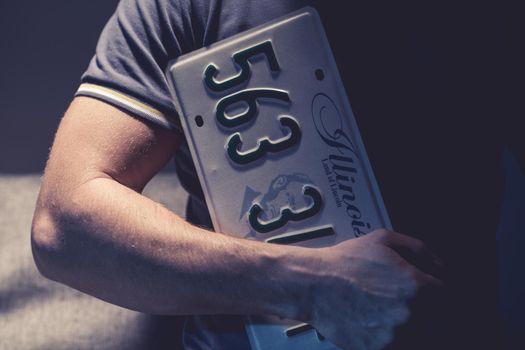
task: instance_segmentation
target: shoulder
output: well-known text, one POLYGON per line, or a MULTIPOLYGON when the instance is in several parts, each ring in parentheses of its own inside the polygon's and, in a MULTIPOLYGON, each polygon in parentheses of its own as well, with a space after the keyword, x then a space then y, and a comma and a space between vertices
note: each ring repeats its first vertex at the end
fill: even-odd
POLYGON ((243 31, 257 26, 293 11, 305 5, 305 1, 290 0, 154 0, 122 0, 117 11, 117 15, 126 19, 123 23, 135 24, 140 27, 145 27, 147 31, 165 33, 164 38, 176 37, 181 46, 181 51, 185 52, 205 46, 243 31))
POLYGON ((260 25, 298 9, 305 5, 305 1, 291 0, 186 0, 186 4, 190 12, 193 34, 200 46, 205 46, 229 37, 244 31, 260 25))

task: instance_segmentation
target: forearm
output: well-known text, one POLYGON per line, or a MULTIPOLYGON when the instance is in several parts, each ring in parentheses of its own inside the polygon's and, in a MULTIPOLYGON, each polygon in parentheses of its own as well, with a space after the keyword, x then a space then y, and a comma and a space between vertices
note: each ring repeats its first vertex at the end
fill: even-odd
POLYGON ((96 178, 81 185, 57 203, 43 192, 39 201, 33 232, 35 258, 42 272, 49 277, 112 303, 140 311, 163 314, 201 314, 228 313, 251 314, 269 313, 291 318, 302 318, 298 306, 302 300, 294 300, 306 287, 299 285, 308 282, 305 262, 309 250, 295 247, 286 247, 239 239, 207 231, 190 225, 169 210, 109 178, 96 178))

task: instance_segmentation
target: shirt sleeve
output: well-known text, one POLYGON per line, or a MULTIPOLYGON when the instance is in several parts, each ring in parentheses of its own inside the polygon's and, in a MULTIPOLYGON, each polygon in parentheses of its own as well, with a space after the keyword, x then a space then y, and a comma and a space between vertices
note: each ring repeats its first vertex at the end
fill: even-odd
POLYGON ((150 121, 165 128, 181 131, 179 120, 173 104, 164 72, 170 60, 182 54, 182 51, 190 46, 183 37, 178 38, 185 33, 184 29, 179 28, 182 24, 176 19, 181 17, 182 8, 174 8, 174 1, 150 0, 122 0, 103 30, 96 48, 96 52, 81 80, 81 84, 75 95, 93 97, 118 107, 133 115, 150 121))

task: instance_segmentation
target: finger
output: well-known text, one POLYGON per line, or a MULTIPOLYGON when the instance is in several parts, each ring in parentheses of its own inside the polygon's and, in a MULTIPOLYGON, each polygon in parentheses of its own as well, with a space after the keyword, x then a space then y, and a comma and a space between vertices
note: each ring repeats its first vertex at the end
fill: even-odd
POLYGON ((407 261, 406 263, 407 265, 406 267, 413 279, 420 288, 429 287, 443 287, 444 285, 443 281, 439 277, 432 274, 426 272, 414 265, 407 261))
POLYGON ((427 273, 420 271, 420 276, 419 278, 422 285, 426 287, 426 286, 435 287, 441 288, 444 287, 444 282, 440 279, 439 278, 427 273))
POLYGON ((423 241, 406 235, 394 232, 388 232, 385 244, 396 252, 409 262, 425 272, 438 277, 443 275, 443 271, 444 265, 441 259, 429 249, 427 245, 423 241))
POLYGON ((439 277, 429 273, 423 271, 413 264, 399 256, 399 263, 403 268, 405 272, 406 284, 399 284, 405 287, 401 290, 404 294, 403 295, 409 299, 411 299, 418 294, 421 290, 425 289, 441 289, 444 285, 443 281, 439 277))
POLYGON ((385 244, 393 249, 402 248, 410 251, 415 254, 422 255, 432 255, 430 250, 423 241, 404 234, 399 233, 392 231, 388 231, 388 235, 385 235, 386 239, 385 244))

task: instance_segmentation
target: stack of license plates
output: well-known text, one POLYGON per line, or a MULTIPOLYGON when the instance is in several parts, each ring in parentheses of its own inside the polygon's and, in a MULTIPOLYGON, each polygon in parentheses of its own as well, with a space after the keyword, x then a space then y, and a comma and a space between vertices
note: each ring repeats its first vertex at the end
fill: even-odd
MULTIPOLYGON (((321 22, 316 10, 305 8, 289 15, 176 59, 170 63, 167 73, 174 99, 205 196, 215 230, 237 236, 277 244, 293 244, 308 247, 323 247, 366 234, 375 228, 391 226, 321 22)), ((337 348, 306 324, 270 316, 249 316, 246 327, 252 346, 256 350, 312 349, 321 350, 337 348)))

